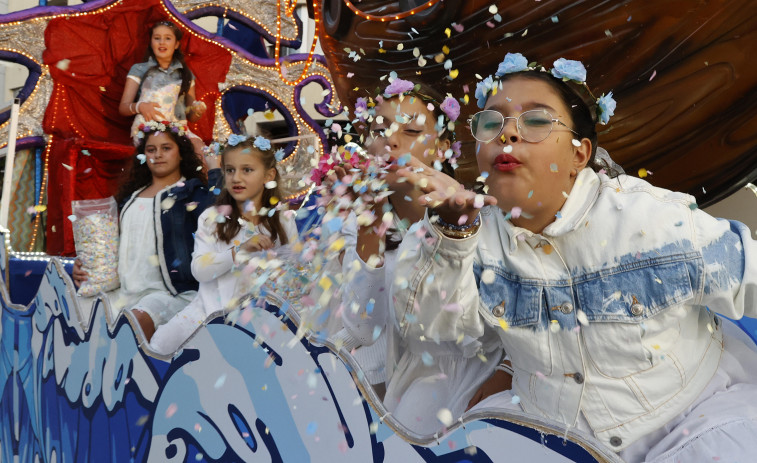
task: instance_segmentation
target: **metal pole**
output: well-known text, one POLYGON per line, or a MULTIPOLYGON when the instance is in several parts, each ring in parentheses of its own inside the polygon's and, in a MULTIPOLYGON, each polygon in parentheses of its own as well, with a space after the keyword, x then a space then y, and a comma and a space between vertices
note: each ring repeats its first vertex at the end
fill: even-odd
POLYGON ((14 163, 19 110, 20 106, 20 99, 16 98, 11 108, 10 123, 7 148, 7 152, 5 162, 5 171, 3 181, 2 196, 0 202, 0 225, 4 228, 8 229, 9 204, 10 202, 14 163))

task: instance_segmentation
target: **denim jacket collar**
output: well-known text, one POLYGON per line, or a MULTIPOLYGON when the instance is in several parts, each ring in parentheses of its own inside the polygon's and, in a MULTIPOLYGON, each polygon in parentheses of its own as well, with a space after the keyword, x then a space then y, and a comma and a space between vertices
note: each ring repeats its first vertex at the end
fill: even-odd
MULTIPOLYGON (((561 236, 577 228, 598 198, 600 183, 600 177, 590 168, 584 168, 578 175, 569 195, 555 220, 544 229, 541 235, 555 237, 561 236)), ((508 219, 505 223, 505 230, 510 239, 510 251, 514 252, 517 248, 519 242, 540 236, 526 229, 514 225, 508 219)))

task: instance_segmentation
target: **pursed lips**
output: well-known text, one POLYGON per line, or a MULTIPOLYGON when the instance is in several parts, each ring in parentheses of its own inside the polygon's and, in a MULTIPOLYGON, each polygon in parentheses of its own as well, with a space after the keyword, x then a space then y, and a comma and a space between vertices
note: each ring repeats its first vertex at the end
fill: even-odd
POLYGON ((499 154, 495 159, 493 165, 494 169, 504 172, 510 171, 520 166, 521 165, 520 161, 516 158, 508 154, 499 154))

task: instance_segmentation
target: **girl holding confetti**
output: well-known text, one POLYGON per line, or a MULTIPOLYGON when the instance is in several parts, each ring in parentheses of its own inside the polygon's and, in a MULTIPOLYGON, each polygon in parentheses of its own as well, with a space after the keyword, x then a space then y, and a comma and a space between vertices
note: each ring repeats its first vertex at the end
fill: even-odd
POLYGON ((508 386, 495 375, 470 403, 485 399, 476 407, 520 409, 593 435, 628 462, 747 461, 757 452, 757 354, 717 312, 728 317, 757 316, 757 247, 743 224, 713 218, 697 208, 692 196, 659 189, 640 179, 623 175, 613 178, 592 169, 596 148, 596 123, 606 124, 616 107, 610 93, 594 99, 585 83, 586 72, 581 62, 559 59, 548 73, 519 54, 508 54, 496 73, 480 83, 475 93, 483 110, 470 118, 471 130, 477 141, 477 160, 491 197, 448 187, 419 173, 402 173, 425 193, 419 201, 430 208, 420 233, 409 233, 401 246, 396 275, 406 283, 393 285, 397 318, 407 326, 406 337, 452 341, 467 336, 489 342, 486 328, 494 328, 512 364, 501 368, 513 389, 485 397, 508 386), (438 310, 452 304, 460 310, 438 310))
MULTIPOLYGON (((498 352, 487 351, 477 340, 470 338, 443 343, 427 340, 400 338, 397 333, 404 330, 404 326, 395 324, 393 310, 389 300, 389 289, 394 279, 397 248, 411 225, 423 218, 426 209, 417 202, 420 192, 395 174, 398 165, 424 172, 442 184, 457 185, 451 176, 441 173, 442 168, 454 176, 452 168, 459 154, 459 147, 452 147, 454 124, 459 115, 459 103, 450 96, 442 98, 435 90, 394 77, 371 111, 367 106, 361 112, 369 126, 369 135, 366 143, 369 153, 390 163, 389 172, 384 178, 391 195, 378 201, 368 219, 364 215, 348 224, 344 231, 349 239, 342 265, 344 280, 341 312, 344 329, 335 336, 349 350, 356 348, 355 355, 369 382, 375 385, 380 397, 386 381, 385 406, 397 419, 411 430, 419 434, 432 433, 440 428, 435 404, 441 403, 459 413, 464 411, 468 398, 492 371, 500 357, 498 352), (468 357, 474 357, 476 361, 468 362, 468 357)), ((342 180, 349 179, 350 172, 339 166, 335 171, 342 180)))
POLYGON ((251 139, 237 135, 232 135, 221 155, 224 178, 224 188, 214 206, 204 211, 199 217, 191 263, 192 274, 200 282, 198 294, 189 305, 166 324, 158 329, 151 341, 152 350, 162 354, 172 354, 199 326, 210 315, 230 307, 234 302, 233 296, 242 265, 250 259, 252 253, 268 250, 294 241, 297 236, 297 229, 292 215, 284 213, 267 214, 275 206, 281 196, 278 186, 280 179, 276 164, 276 159, 269 140, 261 136, 251 139))
MULTIPOLYGON (((194 122, 200 119, 206 110, 206 105, 195 97, 195 84, 194 77, 186 63, 180 47, 180 42, 183 35, 182 30, 170 21, 161 21, 154 24, 150 30, 150 43, 145 54, 145 62, 134 64, 128 73, 123 95, 119 107, 119 113, 124 116, 135 116, 131 132, 134 143, 138 145, 141 132, 137 128, 146 121, 163 121, 176 122, 185 126, 187 120, 194 122)), ((199 137, 187 130, 186 133, 195 148, 195 152, 200 154, 204 145, 199 137)))
MULTIPOLYGON (((191 143, 186 134, 186 127, 175 123, 159 123, 152 121, 141 125, 139 129, 143 135, 127 179, 120 189, 116 199, 121 206, 118 271, 121 287, 110 296, 113 320, 123 310, 130 310, 140 325, 148 342, 157 327, 167 321, 194 298, 198 285, 190 270, 191 256, 198 215, 216 200, 212 190, 220 185, 221 173, 216 160, 209 158, 207 164, 210 169, 207 180, 202 170, 202 164, 195 154, 191 143)), ((74 281, 78 284, 87 279, 87 272, 81 268, 81 261, 77 260, 73 272, 74 281)))

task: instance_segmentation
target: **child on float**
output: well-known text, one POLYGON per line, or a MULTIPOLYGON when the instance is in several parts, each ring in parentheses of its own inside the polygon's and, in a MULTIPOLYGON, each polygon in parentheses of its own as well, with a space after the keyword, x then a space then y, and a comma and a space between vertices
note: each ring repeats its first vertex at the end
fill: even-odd
MULTIPOLYGON (((167 125, 151 121, 139 127, 142 137, 132 166, 116 197, 120 210, 120 236, 118 262, 118 271, 121 287, 109 295, 114 320, 122 310, 130 310, 140 325, 148 342, 157 327, 167 321, 194 298, 198 286, 190 268, 197 218, 217 197, 210 189, 220 187, 221 173, 216 160, 209 158, 207 164, 210 169, 206 178, 201 160, 196 157, 192 144, 186 135, 186 127, 175 123, 167 125)), ((74 281, 79 284, 87 279, 87 272, 82 269, 81 261, 77 260, 73 270, 74 281)))
POLYGON ((474 397, 471 404, 512 385, 512 390, 492 395, 476 408, 516 408, 592 434, 628 462, 748 461, 757 451, 757 352, 728 332, 728 324, 714 312, 733 318, 757 315, 757 247, 744 224, 713 218, 697 208, 693 197, 655 187, 643 180, 623 175, 613 178, 590 168, 596 148, 596 121, 606 125, 616 106, 611 94, 586 102, 579 91, 588 92, 581 62, 559 59, 549 73, 531 64, 521 54, 508 54, 496 73, 479 84, 476 95, 483 110, 470 119, 480 171, 487 174, 488 197, 459 189, 452 191, 415 173, 403 174, 426 193, 420 202, 432 208, 424 221, 422 234, 408 234, 400 249, 397 271, 410 285, 392 287, 399 317, 414 310, 416 320, 403 335, 414 339, 421 336, 446 342, 466 335, 486 341, 486 327, 493 327, 512 364, 508 374, 498 371, 474 397), (449 303, 461 307, 459 311, 438 310, 449 303))
MULTIPOLYGON (((430 87, 397 78, 393 80, 378 99, 370 117, 367 149, 370 154, 391 161, 390 173, 384 178, 392 194, 386 198, 388 209, 381 200, 373 209, 375 221, 357 226, 354 215, 343 232, 350 236, 342 264, 345 281, 342 300, 342 321, 345 328, 335 336, 349 349, 357 348, 354 354, 366 375, 366 379, 373 384, 388 410, 406 427, 417 434, 428 434, 438 431, 441 425, 436 416, 439 408, 449 408, 461 415, 469 397, 493 370, 500 357, 499 353, 487 352, 485 362, 475 356, 485 350, 477 340, 470 338, 439 343, 431 339, 423 341, 399 336, 406 328, 406 320, 395 320, 389 289, 395 279, 395 265, 398 247, 411 225, 423 218, 426 209, 416 201, 421 192, 392 172, 399 165, 411 167, 437 179, 441 184, 457 185, 451 165, 459 154, 459 148, 452 149, 454 124, 459 115, 459 105, 453 97, 444 98, 430 87), (385 209, 391 211, 391 223, 383 222, 385 209), (376 230, 389 225, 386 235, 376 230), (467 374, 458 366, 464 361, 467 374), (472 356, 476 361, 467 361, 472 356)), ((348 173, 338 168, 336 173, 343 178, 348 173)))
MULTIPOLYGON (((138 127, 146 121, 175 122, 185 126, 187 121, 197 122, 206 111, 206 105, 195 97, 195 82, 193 74, 187 65, 180 47, 183 31, 171 21, 159 21, 151 27, 149 33, 150 43, 145 53, 145 62, 134 64, 128 73, 118 112, 125 117, 135 115, 131 130, 135 145, 140 141, 137 137, 138 127)), ((187 130, 186 134, 191 140, 197 154, 201 154, 204 145, 198 136, 187 130)))
POLYGON ((279 212, 270 215, 266 212, 275 207, 281 195, 278 185, 280 178, 276 165, 276 159, 269 140, 261 136, 249 138, 233 134, 221 154, 224 188, 214 206, 207 209, 199 216, 191 264, 192 273, 199 282, 199 290, 194 300, 167 323, 158 329, 151 341, 151 348, 156 352, 167 355, 173 354, 210 315, 228 308, 232 304, 240 269, 250 258, 252 253, 268 250, 294 241, 297 236, 297 229, 293 216, 279 212))

